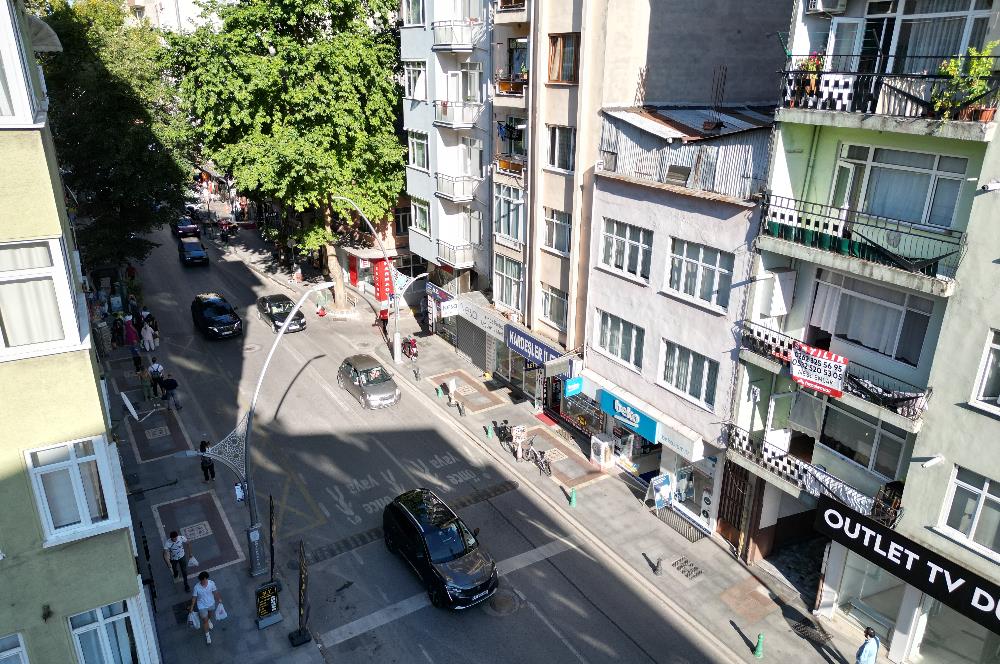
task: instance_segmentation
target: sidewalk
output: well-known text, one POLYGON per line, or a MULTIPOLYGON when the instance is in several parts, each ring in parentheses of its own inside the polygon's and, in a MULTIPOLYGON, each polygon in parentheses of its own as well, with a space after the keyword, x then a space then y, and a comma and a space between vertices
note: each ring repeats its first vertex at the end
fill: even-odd
MULTIPOLYGON (((850 664, 862 637, 842 621, 815 617, 794 589, 757 567, 748 567, 733 556, 727 544, 714 536, 692 542, 661 521, 621 478, 595 470, 586 455, 590 443, 557 425, 536 417, 528 403, 512 397, 510 389, 498 382, 483 383, 480 370, 461 356, 444 339, 423 334, 414 318, 401 310, 400 333, 419 336, 419 380, 411 365, 400 365, 395 373, 433 407, 438 407, 480 445, 501 458, 521 482, 530 483, 553 503, 565 519, 575 522, 596 542, 608 550, 664 600, 678 603, 694 621, 706 627, 739 660, 756 661, 752 654, 759 633, 764 635, 766 660, 805 663, 850 664), (538 449, 551 450, 553 478, 541 476, 533 464, 515 462, 486 431, 503 420, 512 425, 524 425, 538 449), (464 418, 436 389, 454 377, 459 395, 466 407, 464 418), (570 508, 567 494, 575 487, 578 506, 570 508), (662 557, 662 576, 653 575, 653 564, 662 557)), ((294 292, 308 286, 291 282, 288 273, 269 272, 253 243, 262 241, 251 231, 242 231, 231 252, 257 271, 294 292)), ((357 293, 361 319, 378 309, 372 297, 357 293)), ((376 344, 376 352, 391 364, 391 355, 385 344, 376 344)))

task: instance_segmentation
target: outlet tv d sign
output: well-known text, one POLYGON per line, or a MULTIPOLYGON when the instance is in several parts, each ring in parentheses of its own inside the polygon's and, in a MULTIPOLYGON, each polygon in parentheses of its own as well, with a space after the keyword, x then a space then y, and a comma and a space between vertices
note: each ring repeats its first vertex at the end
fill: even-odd
POLYGON ((816 530, 877 565, 912 586, 935 598, 961 614, 995 633, 1000 635, 1000 587, 993 583, 961 567, 954 562, 910 540, 831 498, 825 495, 819 498, 814 526, 816 530))

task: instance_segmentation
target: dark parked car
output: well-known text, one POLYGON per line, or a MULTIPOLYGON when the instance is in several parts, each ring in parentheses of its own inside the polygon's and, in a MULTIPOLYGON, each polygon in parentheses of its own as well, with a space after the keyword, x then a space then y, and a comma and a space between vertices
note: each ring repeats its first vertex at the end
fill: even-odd
POLYGON ((458 516, 432 491, 422 488, 403 493, 386 506, 383 513, 383 528, 385 545, 390 552, 399 554, 415 571, 423 583, 434 606, 458 609, 468 608, 491 597, 498 588, 498 572, 494 560, 480 545, 477 539, 478 529, 470 531, 458 516))
POLYGON ((363 408, 378 408, 392 406, 399 401, 401 394, 396 383, 389 372, 372 355, 360 354, 346 358, 338 370, 337 381, 339 386, 345 389, 357 399, 363 408))
MULTIPOLYGON (((295 303, 287 296, 283 294, 275 294, 261 297, 257 300, 257 314, 258 318, 268 323, 274 332, 278 332, 285 321, 289 312, 294 308, 295 303)), ((306 321, 303 313, 300 309, 295 315, 288 326, 287 332, 291 332, 304 330, 306 326, 306 321)))
POLYGON ((240 335, 243 331, 242 320, 231 305, 219 293, 204 293, 196 296, 191 305, 191 313, 195 327, 204 335, 209 338, 221 339, 240 335))
POLYGON ((188 217, 180 217, 172 226, 172 230, 175 235, 180 238, 187 237, 200 237, 200 230, 196 221, 188 217))
POLYGON ((198 237, 181 237, 178 243, 178 253, 180 261, 185 265, 200 264, 208 265, 209 261, 208 253, 198 237))

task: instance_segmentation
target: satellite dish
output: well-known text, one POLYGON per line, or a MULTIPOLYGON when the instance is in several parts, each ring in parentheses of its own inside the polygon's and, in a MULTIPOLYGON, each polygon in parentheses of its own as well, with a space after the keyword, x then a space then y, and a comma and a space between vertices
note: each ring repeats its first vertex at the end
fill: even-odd
POLYGON ((133 405, 130 401, 125 392, 121 392, 120 394, 126 408, 134 419, 139 422, 139 417, 133 405))

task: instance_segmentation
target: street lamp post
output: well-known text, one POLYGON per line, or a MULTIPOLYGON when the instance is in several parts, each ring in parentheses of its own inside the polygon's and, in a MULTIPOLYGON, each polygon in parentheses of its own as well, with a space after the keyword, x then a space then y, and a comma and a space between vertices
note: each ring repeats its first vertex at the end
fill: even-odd
MULTIPOLYGON (((246 531, 250 564, 250 575, 255 577, 268 573, 267 557, 261 535, 261 527, 254 488, 250 450, 254 414, 257 400, 270 363, 289 325, 310 294, 334 286, 333 282, 324 282, 307 289, 287 316, 278 333, 262 368, 247 412, 234 429, 220 441, 207 449, 206 456, 218 460, 231 469, 245 486, 246 494, 245 498, 248 505, 250 524, 246 531)), ((178 454, 182 457, 198 457, 201 453, 189 450, 178 454)))

